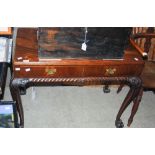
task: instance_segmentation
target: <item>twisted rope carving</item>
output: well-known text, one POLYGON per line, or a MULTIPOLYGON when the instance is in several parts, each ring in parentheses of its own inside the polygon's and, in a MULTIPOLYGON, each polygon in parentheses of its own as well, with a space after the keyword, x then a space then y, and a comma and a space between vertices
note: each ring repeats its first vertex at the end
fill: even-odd
POLYGON ((95 80, 101 80, 105 79, 103 80, 114 79, 127 79, 124 77, 85 77, 81 78, 82 77, 78 78, 30 78, 30 81, 47 81, 45 80, 52 81, 73 81, 82 80, 89 81, 92 80, 90 81, 95 80))
POLYGON ((84 77, 82 78, 27 78, 29 79, 25 78, 14 79, 13 83, 17 84, 18 85, 23 87, 27 85, 31 86, 34 85, 80 85, 78 86, 87 85, 102 85, 106 84, 108 85, 115 84, 119 85, 120 84, 126 84, 132 87, 136 87, 140 85, 141 85, 141 79, 136 77, 84 77))
POLYGON ((70 85, 88 85, 97 84, 95 85, 100 84, 112 84, 127 83, 128 79, 128 77, 87 77, 85 78, 30 78, 29 81, 31 83, 51 83, 55 84, 70 85))

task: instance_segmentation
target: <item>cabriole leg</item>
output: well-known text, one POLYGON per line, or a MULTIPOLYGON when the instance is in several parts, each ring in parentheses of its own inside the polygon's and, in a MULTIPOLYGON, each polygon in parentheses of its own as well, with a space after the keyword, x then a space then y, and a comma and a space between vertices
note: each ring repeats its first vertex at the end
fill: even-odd
POLYGON ((24 115, 22 103, 20 93, 20 88, 21 84, 22 86, 26 84, 25 81, 24 81, 21 79, 13 79, 10 84, 10 89, 13 100, 16 102, 17 110, 19 115, 20 121, 19 123, 20 127, 24 127, 24 115))

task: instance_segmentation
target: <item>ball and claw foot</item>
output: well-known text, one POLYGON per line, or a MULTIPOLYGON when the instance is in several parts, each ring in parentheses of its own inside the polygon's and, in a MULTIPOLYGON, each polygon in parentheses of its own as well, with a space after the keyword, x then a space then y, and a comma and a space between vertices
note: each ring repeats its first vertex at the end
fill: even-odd
POLYGON ((110 89, 108 85, 105 85, 103 88, 103 92, 106 93, 110 93, 110 89))
POLYGON ((124 126, 124 125, 121 119, 117 120, 116 119, 115 124, 116 128, 123 128, 124 126))

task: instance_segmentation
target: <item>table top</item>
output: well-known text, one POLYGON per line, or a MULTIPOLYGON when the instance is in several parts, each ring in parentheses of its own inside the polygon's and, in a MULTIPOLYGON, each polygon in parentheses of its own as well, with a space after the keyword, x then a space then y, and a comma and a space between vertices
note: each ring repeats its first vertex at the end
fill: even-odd
POLYGON ((16 46, 13 61, 14 64, 23 65, 41 65, 45 64, 54 65, 79 65, 83 64, 84 65, 101 64, 106 64, 113 63, 118 64, 122 63, 129 64, 142 64, 144 63, 142 58, 140 54, 132 47, 131 46, 126 49, 125 51, 124 58, 120 60, 102 60, 104 59, 99 60, 91 59, 92 60, 86 59, 39 59, 38 54, 38 46, 37 33, 37 29, 35 28, 19 28, 17 33, 16 46))
POLYGON ((123 59, 112 60, 102 59, 46 59, 39 59, 38 52, 38 47, 37 28, 19 28, 17 34, 15 49, 15 51, 13 55, 13 65, 14 77, 19 78, 46 78, 77 77, 111 77, 134 76, 139 76, 141 73, 144 66, 144 62, 141 56, 134 47, 130 46, 125 50, 125 53, 123 59))

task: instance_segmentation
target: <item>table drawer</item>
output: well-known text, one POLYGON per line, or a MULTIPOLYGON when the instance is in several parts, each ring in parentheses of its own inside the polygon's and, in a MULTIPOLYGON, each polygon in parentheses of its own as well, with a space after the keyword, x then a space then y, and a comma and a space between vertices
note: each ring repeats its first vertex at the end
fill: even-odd
POLYGON ((142 65, 111 65, 107 66, 103 65, 105 66, 91 66, 85 67, 84 72, 84 76, 88 77, 90 76, 103 77, 101 76, 108 77, 124 76, 129 76, 140 75, 141 71, 142 71, 143 67, 142 65))
POLYGON ((107 66, 101 65, 103 66, 96 65, 98 66, 21 66, 15 66, 14 71, 16 77, 22 78, 26 77, 25 78, 47 78, 56 77, 54 78, 63 77, 104 77, 124 76, 129 76, 138 75, 141 73, 142 67, 141 67, 137 65, 123 65, 125 66, 119 65, 111 65, 107 66))
POLYGON ((81 77, 83 73, 83 68, 81 67, 69 67, 65 66, 67 67, 57 66, 21 66, 23 67, 19 66, 16 66, 14 69, 14 73, 16 77, 23 78, 23 77, 28 78, 47 78, 56 77, 54 78, 61 77, 81 77))

